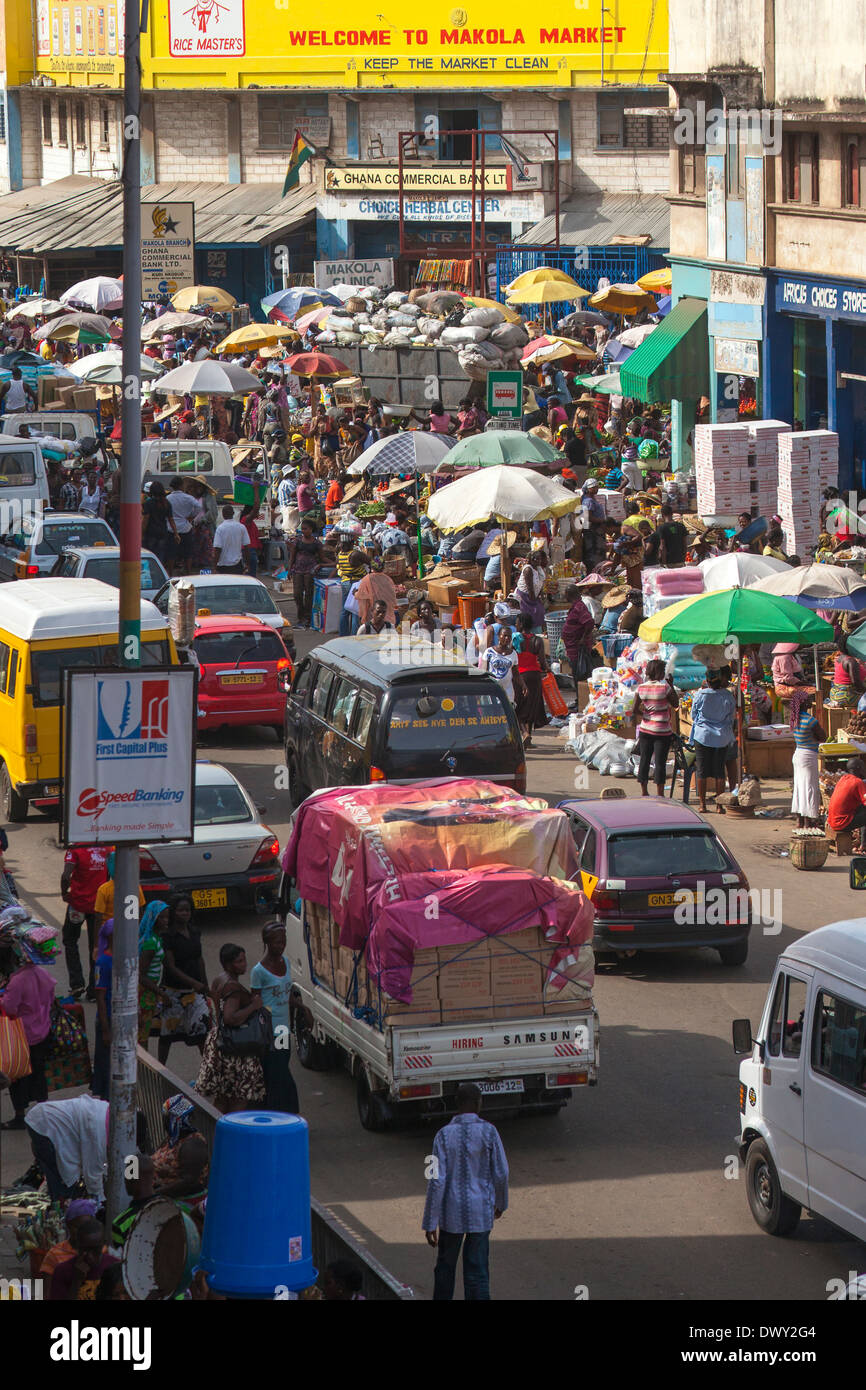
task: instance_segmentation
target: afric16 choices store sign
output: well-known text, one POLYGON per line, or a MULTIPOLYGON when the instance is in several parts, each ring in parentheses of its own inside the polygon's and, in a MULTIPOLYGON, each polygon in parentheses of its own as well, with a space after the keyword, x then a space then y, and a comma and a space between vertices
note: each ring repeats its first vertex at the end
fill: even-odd
POLYGON ((151 668, 140 670, 73 670, 66 673, 63 731, 64 735, 63 823, 66 842, 91 844, 193 839, 194 801, 196 674, 194 667, 151 668))

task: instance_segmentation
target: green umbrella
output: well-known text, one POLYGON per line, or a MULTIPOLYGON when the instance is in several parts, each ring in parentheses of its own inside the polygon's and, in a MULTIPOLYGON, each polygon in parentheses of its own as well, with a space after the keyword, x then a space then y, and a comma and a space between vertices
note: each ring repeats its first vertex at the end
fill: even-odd
POLYGON ((730 636, 738 638, 741 644, 772 641, 811 644, 834 640, 834 627, 810 610, 785 598, 759 592, 752 588, 735 588, 714 591, 671 605, 643 622, 639 629, 639 636, 646 641, 688 644, 721 644, 730 636))
POLYGON ((609 395, 621 393, 621 387, 619 371, 613 371, 600 376, 589 376, 575 377, 575 383, 583 386, 597 393, 609 395))
POLYGON ((566 460, 554 446, 538 436, 517 431, 501 430, 490 430, 478 435, 470 436, 456 444, 445 456, 436 471, 450 471, 454 468, 475 466, 514 465, 525 467, 540 466, 550 463, 565 464, 566 460))

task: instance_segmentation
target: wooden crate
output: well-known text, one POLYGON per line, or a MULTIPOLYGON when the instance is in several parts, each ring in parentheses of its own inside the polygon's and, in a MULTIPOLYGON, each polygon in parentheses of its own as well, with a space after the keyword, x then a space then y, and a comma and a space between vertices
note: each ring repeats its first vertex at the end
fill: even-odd
POLYGON ((789 738, 763 741, 745 739, 745 758, 747 771, 758 777, 780 778, 792 776, 792 761, 795 745, 793 737, 789 738))

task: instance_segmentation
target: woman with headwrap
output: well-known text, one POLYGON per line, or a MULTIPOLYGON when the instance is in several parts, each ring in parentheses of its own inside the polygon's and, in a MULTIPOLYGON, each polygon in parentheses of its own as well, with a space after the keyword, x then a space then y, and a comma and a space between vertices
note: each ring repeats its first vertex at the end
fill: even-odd
POLYGON ((397 595, 396 588, 391 578, 384 571, 384 559, 375 556, 371 561, 371 568, 358 585, 356 595, 359 611, 359 625, 362 626, 370 621, 375 603, 380 600, 386 603, 386 621, 396 623, 396 607, 397 595))
POLYGON ((164 1003, 160 1015, 160 1035, 158 1045, 158 1060, 163 1064, 167 1063, 171 1044, 178 1041, 202 1049, 211 1021, 205 968, 202 956, 200 932, 193 925, 193 901, 187 894, 177 894, 170 899, 168 926, 163 942, 165 956, 163 970, 164 1003))
POLYGON ((168 929, 169 917, 168 904, 160 899, 148 904, 141 918, 139 929, 139 1014, 138 1043, 146 1049, 153 1021, 162 998, 167 997, 161 985, 164 955, 163 936, 168 929))
MULTIPOLYGON (((154 1172, 154 1192, 163 1192, 182 1183, 190 1168, 196 1166, 203 1137, 194 1124, 194 1105, 180 1093, 168 1098, 162 1105, 165 1140, 152 1156, 154 1172)), ((207 1172, 206 1168, 198 1174, 201 1188, 206 1186, 207 1172)))

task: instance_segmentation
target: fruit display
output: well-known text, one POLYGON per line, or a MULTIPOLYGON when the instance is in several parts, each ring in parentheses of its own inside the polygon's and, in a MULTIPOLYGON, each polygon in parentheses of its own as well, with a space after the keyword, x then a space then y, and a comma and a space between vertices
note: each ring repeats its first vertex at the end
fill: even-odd
POLYGON ((387 505, 383 502, 370 501, 372 502, 361 502, 355 509, 355 514, 359 519, 366 518, 377 518, 384 517, 387 513, 387 505))
POLYGON ((858 740, 866 740, 866 712, 854 711, 848 718, 846 731, 849 738, 855 738, 858 740))

